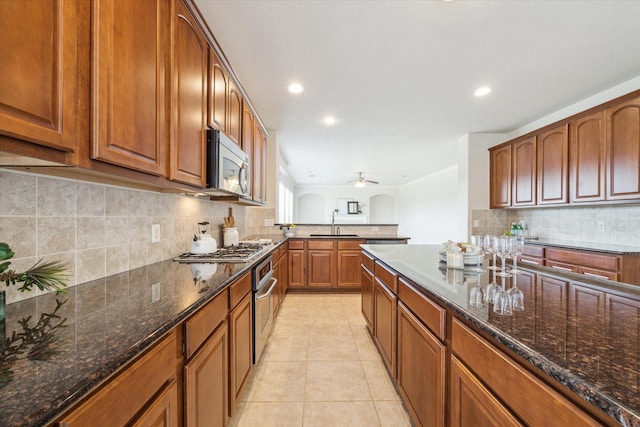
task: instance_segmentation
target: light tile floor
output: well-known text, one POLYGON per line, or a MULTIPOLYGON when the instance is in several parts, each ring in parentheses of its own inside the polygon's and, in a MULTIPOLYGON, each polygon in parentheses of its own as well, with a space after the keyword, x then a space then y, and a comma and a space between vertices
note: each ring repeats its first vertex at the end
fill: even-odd
POLYGON ((288 294, 283 301, 270 340, 260 361, 254 368, 253 376, 241 398, 230 424, 231 427, 301 426, 306 427, 376 427, 400 427, 411 426, 411 421, 395 389, 367 330, 360 309, 360 295, 312 294, 288 294))

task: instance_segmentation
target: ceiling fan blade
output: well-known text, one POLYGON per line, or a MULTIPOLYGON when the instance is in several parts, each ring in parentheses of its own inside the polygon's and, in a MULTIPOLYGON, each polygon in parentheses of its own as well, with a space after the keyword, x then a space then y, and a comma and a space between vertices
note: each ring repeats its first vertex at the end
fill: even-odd
POLYGON ((380 182, 376 181, 365 179, 364 181, 368 183, 375 184, 380 184, 378 183, 380 182))

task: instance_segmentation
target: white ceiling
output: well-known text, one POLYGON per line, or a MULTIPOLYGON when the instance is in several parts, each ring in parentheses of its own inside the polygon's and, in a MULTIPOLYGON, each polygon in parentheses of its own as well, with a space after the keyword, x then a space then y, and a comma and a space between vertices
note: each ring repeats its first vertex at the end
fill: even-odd
POLYGON ((399 185, 455 164, 455 142, 466 133, 507 132, 640 75, 640 1, 345 1, 195 0, 268 129, 275 130, 292 179, 299 184, 340 185, 356 178, 357 172, 384 185, 399 185), (304 92, 296 96, 287 92, 287 85, 295 79, 305 86, 304 92), (494 90, 484 98, 473 97, 473 91, 483 84, 494 90), (322 124, 322 118, 331 113, 339 122, 331 128, 322 124))

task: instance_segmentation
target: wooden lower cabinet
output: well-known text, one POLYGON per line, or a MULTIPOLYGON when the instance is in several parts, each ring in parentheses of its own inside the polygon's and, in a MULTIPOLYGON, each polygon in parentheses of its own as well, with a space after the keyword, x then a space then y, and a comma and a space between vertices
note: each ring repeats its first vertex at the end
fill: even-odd
POLYGON ((455 356, 451 356, 450 371, 450 419, 449 423, 450 427, 481 426, 509 427, 523 425, 510 412, 455 356))
POLYGON ((293 240, 288 242, 288 286, 292 288, 303 288, 307 286, 306 271, 306 242, 303 240, 293 240))
POLYGON ((233 415, 238 400, 249 380, 252 370, 253 364, 252 317, 252 294, 250 291, 237 306, 231 311, 230 318, 230 383, 229 416, 233 415))
POLYGON ((334 287, 336 274, 336 261, 335 240, 311 240, 307 242, 307 285, 310 287, 334 287))
POLYGON ((370 333, 373 335, 374 331, 373 329, 374 307, 374 282, 373 273, 367 269, 363 264, 361 267, 361 310, 367 324, 370 333))
POLYGON ((377 278, 374 278, 374 338, 383 360, 392 376, 396 379, 396 348, 397 344, 396 337, 397 316, 396 312, 397 296, 377 278))
POLYGON ((397 382, 399 390, 417 426, 445 426, 445 401, 446 347, 399 301, 397 316, 397 382))
POLYGON ((229 392, 228 379, 229 363, 228 365, 229 339, 227 322, 224 322, 199 350, 191 360, 184 366, 184 383, 185 391, 184 395, 185 427, 211 427, 226 426, 229 419, 227 397, 229 392))
POLYGON ((178 372, 178 368, 182 355, 177 331, 175 329, 156 345, 102 387, 80 405, 58 419, 56 424, 62 427, 140 425, 139 426, 180 426, 178 372))

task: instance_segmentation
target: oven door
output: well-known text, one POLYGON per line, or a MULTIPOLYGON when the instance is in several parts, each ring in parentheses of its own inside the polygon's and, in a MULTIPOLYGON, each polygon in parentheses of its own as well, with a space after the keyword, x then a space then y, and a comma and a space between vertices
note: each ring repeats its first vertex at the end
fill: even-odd
POLYGON ((273 325, 273 292, 277 284, 277 279, 272 277, 266 283, 263 287, 255 292, 254 297, 254 309, 255 316, 254 329, 255 333, 254 352, 254 363, 258 362, 270 335, 273 325))

